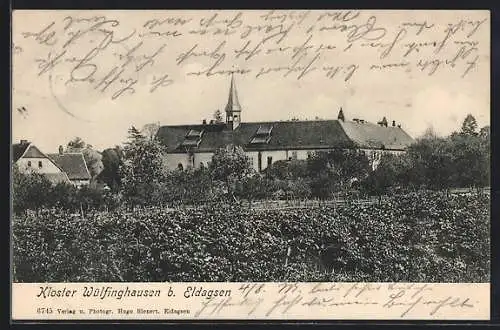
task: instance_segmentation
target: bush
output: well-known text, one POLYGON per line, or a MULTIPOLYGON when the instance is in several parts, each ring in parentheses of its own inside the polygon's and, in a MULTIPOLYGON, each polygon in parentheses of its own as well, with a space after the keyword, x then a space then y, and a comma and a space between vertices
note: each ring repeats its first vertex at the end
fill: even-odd
POLYGON ((216 205, 192 209, 169 211, 159 207, 151 207, 139 213, 130 213, 119 209, 108 212, 91 212, 84 217, 53 210, 46 210, 39 213, 15 216, 13 220, 15 280, 21 282, 90 281, 331 281, 480 282, 489 280, 489 196, 448 196, 438 193, 416 193, 384 199, 381 205, 358 205, 350 202, 343 206, 331 206, 294 210, 275 210, 253 211, 229 205, 216 205))

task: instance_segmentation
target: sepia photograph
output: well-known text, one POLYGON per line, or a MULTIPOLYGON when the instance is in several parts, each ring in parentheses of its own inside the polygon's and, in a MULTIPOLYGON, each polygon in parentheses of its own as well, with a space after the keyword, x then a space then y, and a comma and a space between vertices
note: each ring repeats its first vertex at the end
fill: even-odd
MULTIPOLYGON (((200 282, 307 282, 490 283, 490 15, 488 11, 442 11, 292 10, 50 11, 18 10, 12 14, 12 177, 12 273, 14 283, 192 282, 187 297, 204 294, 200 282)), ((84 290, 108 297, 116 289, 100 284, 84 290)), ((47 286, 39 295, 71 295, 71 291, 54 292, 47 286)), ((215 296, 228 294, 220 286, 215 296)))

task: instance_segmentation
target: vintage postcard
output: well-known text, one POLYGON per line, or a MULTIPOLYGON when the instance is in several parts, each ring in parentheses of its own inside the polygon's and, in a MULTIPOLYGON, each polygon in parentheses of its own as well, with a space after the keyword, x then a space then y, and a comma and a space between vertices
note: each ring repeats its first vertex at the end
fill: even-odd
POLYGON ((490 314, 490 19, 489 11, 415 10, 202 10, 118 11, 18 10, 13 12, 12 37, 12 320, 347 320, 489 320, 490 314))

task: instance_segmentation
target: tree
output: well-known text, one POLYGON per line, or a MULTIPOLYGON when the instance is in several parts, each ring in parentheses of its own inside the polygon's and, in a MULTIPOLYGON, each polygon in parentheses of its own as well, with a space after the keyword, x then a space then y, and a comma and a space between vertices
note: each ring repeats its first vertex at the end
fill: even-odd
POLYGON ((112 190, 116 191, 119 187, 121 182, 119 172, 120 165, 122 161, 123 156, 123 152, 119 146, 114 147, 116 148, 111 148, 105 149, 102 153, 102 157, 103 169, 98 178, 108 185, 112 190))
POLYGON ((489 143, 484 140, 478 135, 459 134, 450 136, 449 140, 448 138, 452 155, 452 162, 453 166, 451 170, 452 181, 456 186, 461 187, 486 186, 489 184, 490 162, 490 156, 489 143))
POLYGON ((142 205, 158 203, 161 198, 159 194, 159 187, 164 178, 163 156, 164 152, 163 146, 156 140, 151 140, 142 135, 133 125, 129 130, 129 139, 124 149, 123 160, 120 164, 119 169, 119 174, 121 178, 121 190, 125 199, 132 205, 142 205))
POLYGON ((479 132, 479 136, 484 140, 489 141, 490 139, 490 127, 489 125, 481 128, 479 132))
POLYGON ((227 147, 216 150, 212 158, 209 168, 212 178, 225 183, 227 191, 231 195, 233 194, 236 181, 240 180, 244 177, 252 173, 252 169, 249 158, 241 147, 232 145, 228 145, 227 147))
POLYGON ((215 111, 213 117, 216 123, 222 123, 223 121, 223 117, 221 112, 219 109, 215 111))
POLYGON ((177 170, 168 172, 164 181, 161 186, 162 201, 168 203, 184 203, 188 201, 192 203, 200 203, 215 200, 217 193, 214 184, 212 183, 209 170, 205 167, 201 167, 197 169, 177 170))
POLYGON ((408 148, 407 153, 410 158, 412 165, 412 170, 416 175, 412 176, 414 186, 425 186, 432 189, 446 189, 453 185, 453 181, 452 174, 454 170, 453 151, 447 138, 422 138, 408 148))
POLYGON ((13 209, 15 213, 20 213, 26 210, 36 210, 47 204, 51 195, 51 187, 52 185, 46 177, 38 173, 34 173, 24 174, 19 171, 18 167, 14 163, 12 175, 13 193, 13 209))
POLYGON ((67 145, 68 149, 76 150, 85 148, 87 144, 79 137, 75 137, 73 140, 69 141, 67 145))
POLYGON ((141 133, 147 138, 151 139, 151 140, 155 139, 157 133, 160 127, 160 123, 158 122, 154 123, 145 124, 141 130, 141 133))
POLYGON ((350 148, 341 148, 325 152, 317 152, 308 159, 308 167, 309 175, 312 179, 312 187, 313 194, 319 197, 325 198, 335 191, 342 190, 349 188, 349 184, 355 180, 362 180, 367 176, 370 170, 370 165, 369 160, 364 152, 350 148))
POLYGON ((407 155, 401 155, 383 154, 379 164, 376 169, 372 171, 369 175, 361 184, 365 191, 371 194, 380 196, 388 192, 392 188, 410 185, 407 174, 413 168, 409 164, 407 155))
POLYGON ((468 135, 478 135, 477 131, 478 125, 476 119, 470 114, 468 114, 464 120, 462 126, 461 130, 461 134, 468 135))
POLYGON ((102 154, 96 150, 88 147, 84 149, 83 148, 82 153, 83 155, 88 168, 92 179, 96 178, 103 170, 104 169, 104 165, 102 161, 102 154))
POLYGON ((427 127, 427 128, 424 132, 421 138, 424 139, 431 139, 439 137, 435 131, 434 127, 431 125, 427 127))

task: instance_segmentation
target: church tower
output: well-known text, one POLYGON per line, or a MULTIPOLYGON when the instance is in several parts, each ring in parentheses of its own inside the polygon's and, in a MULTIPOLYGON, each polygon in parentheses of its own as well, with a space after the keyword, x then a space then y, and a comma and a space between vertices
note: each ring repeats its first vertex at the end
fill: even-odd
POLYGON ((226 122, 229 128, 233 130, 237 128, 241 122, 241 112, 242 110, 239 102, 236 88, 234 79, 234 75, 232 75, 228 101, 225 108, 226 116, 226 122))

